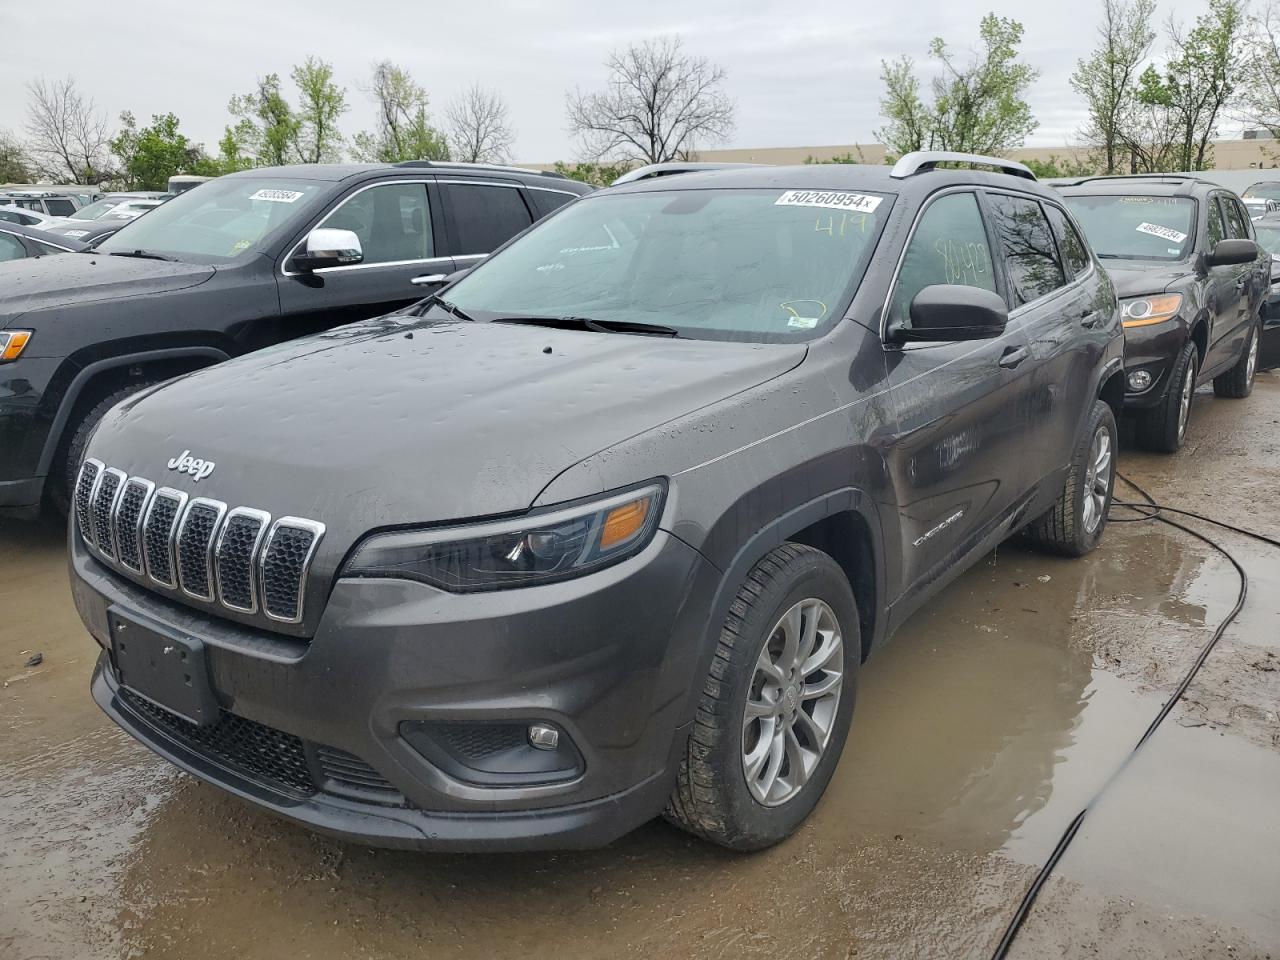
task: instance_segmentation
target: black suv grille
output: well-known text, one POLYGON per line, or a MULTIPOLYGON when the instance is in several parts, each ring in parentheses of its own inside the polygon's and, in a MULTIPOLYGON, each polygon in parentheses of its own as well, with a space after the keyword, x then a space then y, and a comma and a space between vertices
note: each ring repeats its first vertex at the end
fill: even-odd
POLYGON ((184 595, 243 613, 264 613, 269 620, 297 624, 303 618, 306 584, 312 560, 326 529, 323 524, 303 518, 284 517, 274 521, 266 512, 247 507, 228 508, 223 502, 200 497, 188 500, 186 493, 169 488, 156 489, 153 483, 88 458, 81 467, 73 497, 75 516, 83 539, 104 560, 171 590, 181 589, 184 595))
POLYGON ((297 796, 310 796, 317 792, 309 772, 303 741, 295 736, 224 711, 217 723, 202 727, 157 706, 122 687, 119 695, 132 711, 191 750, 241 774, 297 796))

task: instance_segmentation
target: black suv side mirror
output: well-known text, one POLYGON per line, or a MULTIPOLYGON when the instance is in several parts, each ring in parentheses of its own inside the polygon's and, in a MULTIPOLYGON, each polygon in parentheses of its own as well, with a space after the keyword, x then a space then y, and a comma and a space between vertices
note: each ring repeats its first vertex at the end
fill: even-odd
POLYGON ((975 287, 962 285, 937 284, 924 287, 913 299, 909 307, 910 325, 900 327, 892 331, 893 339, 900 341, 943 342, 996 338, 1003 333, 1008 321, 1008 309, 1003 299, 995 293, 975 287))
POLYGON ((358 237, 353 231, 331 228, 316 228, 309 233, 306 240, 304 252, 293 258, 293 267, 299 271, 308 272, 330 267, 351 265, 360 263, 363 259, 361 244, 358 237))
POLYGON ((1259 256, 1258 246, 1253 240, 1245 239, 1225 239, 1217 242, 1212 249, 1205 254, 1204 261, 1206 268, 1241 264, 1253 261, 1259 256))

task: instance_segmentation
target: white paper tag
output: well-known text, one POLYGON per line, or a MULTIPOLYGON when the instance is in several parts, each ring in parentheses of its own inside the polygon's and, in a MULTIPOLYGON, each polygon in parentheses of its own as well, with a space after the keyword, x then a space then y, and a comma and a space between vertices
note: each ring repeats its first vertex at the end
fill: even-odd
POLYGON ((874 212, 883 198, 855 193, 805 190, 792 190, 785 193, 775 201, 775 205, 819 207, 865 213, 874 212))
POLYGON ((90 232, 87 230, 69 230, 71 231, 66 231, 64 235, 70 238, 79 238, 90 232))
POLYGON ((250 200, 259 200, 283 203, 292 203, 301 198, 304 194, 300 192, 278 189, 260 189, 249 197, 250 200))
POLYGON ((1164 239, 1180 244, 1186 240, 1187 234, 1178 231, 1172 228, 1144 222, 1137 226, 1136 231, 1164 239))
POLYGON ((796 315, 789 318, 787 323, 788 327, 800 329, 814 329, 817 325, 820 319, 812 317, 804 317, 796 315))

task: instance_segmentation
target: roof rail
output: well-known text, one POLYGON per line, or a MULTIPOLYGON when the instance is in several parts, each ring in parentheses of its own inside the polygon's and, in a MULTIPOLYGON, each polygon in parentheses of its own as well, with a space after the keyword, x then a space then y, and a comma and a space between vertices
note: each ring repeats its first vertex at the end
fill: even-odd
POLYGON ((642 180, 684 173, 709 171, 757 166, 762 164, 735 162, 670 161, 638 167, 623 174, 612 182, 615 186, 642 180))
POLYGON ((395 163, 396 167, 432 167, 437 166, 474 168, 488 170, 525 173, 529 174, 553 176, 563 178, 563 175, 553 172, 539 170, 511 165, 475 162, 418 160, 409 160, 395 163))
POLYGON ((1192 181, 1212 182, 1194 173, 1134 173, 1132 174, 1098 175, 1060 181, 1059 186, 1074 186, 1092 182, 1107 181, 1142 180, 1175 181, 1175 182, 1192 181))
POLYGON ((1034 173, 1025 165, 1006 159, 980 155, 945 151, 915 151, 905 155, 896 162, 890 173, 891 177, 898 179, 904 179, 922 171, 931 170, 943 163, 963 163, 993 167, 1003 173, 1031 180, 1037 179, 1034 173))

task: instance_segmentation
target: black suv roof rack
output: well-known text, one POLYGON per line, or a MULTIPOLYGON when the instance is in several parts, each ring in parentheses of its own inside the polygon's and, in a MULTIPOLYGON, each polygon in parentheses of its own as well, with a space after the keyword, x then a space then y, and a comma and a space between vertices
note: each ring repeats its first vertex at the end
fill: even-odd
POLYGON ((1061 180, 1056 183, 1060 186, 1074 186, 1094 182, 1137 180, 1156 181, 1175 183, 1188 182, 1212 182, 1195 174, 1185 173, 1136 173, 1132 174, 1098 175, 1066 180, 1061 180))
POLYGON ((902 156, 893 166, 890 176, 896 179, 904 179, 919 173, 934 169, 944 163, 962 163, 992 167, 1000 172, 1025 179, 1036 180, 1035 174, 1023 164, 1003 158, 947 151, 915 151, 902 156))
POLYGON ((411 168, 430 167, 460 167, 520 173, 545 176, 566 179, 565 175, 555 171, 547 171, 502 164, 474 162, 442 161, 434 161, 422 159, 397 162, 394 166, 411 168))

